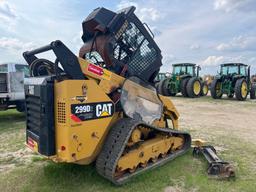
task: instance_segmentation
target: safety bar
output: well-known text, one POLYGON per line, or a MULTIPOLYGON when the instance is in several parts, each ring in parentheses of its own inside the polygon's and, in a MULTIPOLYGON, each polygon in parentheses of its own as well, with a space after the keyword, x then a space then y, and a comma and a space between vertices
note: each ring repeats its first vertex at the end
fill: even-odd
POLYGON ((143 23, 143 24, 150 33, 153 38, 155 37, 153 32, 152 31, 149 27, 147 23, 143 23))
POLYGON ((56 57, 56 58, 62 66, 64 70, 65 73, 72 79, 85 79, 85 77, 80 67, 80 65, 77 56, 72 53, 60 40, 56 40, 45 46, 29 51, 24 52, 23 55, 24 58, 30 66, 35 60, 38 60, 38 58, 34 55, 49 51, 53 51, 56 57))

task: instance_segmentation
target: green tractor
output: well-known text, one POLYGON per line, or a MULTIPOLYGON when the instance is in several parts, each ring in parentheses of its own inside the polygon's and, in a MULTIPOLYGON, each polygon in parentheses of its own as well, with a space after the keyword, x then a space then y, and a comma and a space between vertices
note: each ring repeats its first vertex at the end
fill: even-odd
POLYGON ((246 100, 247 97, 250 92, 250 98, 255 100, 255 96, 256 86, 251 84, 250 77, 250 66, 247 65, 242 63, 227 63, 225 64, 221 64, 220 66, 220 70, 219 74, 215 77, 211 85, 211 94, 212 98, 217 99, 218 99, 222 98, 223 94, 226 94, 229 98, 233 98, 235 94, 236 99, 241 101, 246 100))
POLYGON ((179 93, 182 93, 183 96, 193 98, 207 95, 208 91, 208 87, 201 77, 199 77, 199 72, 201 68, 195 64, 189 63, 180 63, 178 64, 173 64, 173 70, 172 74, 168 77, 164 79, 157 83, 156 82, 156 87, 159 93, 166 96, 174 96, 179 93))
POLYGON ((167 78, 167 74, 165 73, 159 72, 155 78, 154 83, 157 83, 167 78))

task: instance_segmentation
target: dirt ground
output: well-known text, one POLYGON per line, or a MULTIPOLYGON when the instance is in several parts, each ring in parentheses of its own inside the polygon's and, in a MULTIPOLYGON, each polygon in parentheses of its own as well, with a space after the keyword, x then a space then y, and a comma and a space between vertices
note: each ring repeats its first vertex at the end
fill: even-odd
POLYGON ((210 136, 215 135, 223 135, 223 140, 230 138, 234 138, 241 139, 256 145, 256 100, 252 100, 248 99, 243 102, 235 100, 226 99, 218 100, 214 100, 209 96, 200 98, 193 99, 178 97, 172 97, 172 100, 178 110, 180 114, 180 127, 187 129, 195 136, 201 136, 206 140, 210 136))

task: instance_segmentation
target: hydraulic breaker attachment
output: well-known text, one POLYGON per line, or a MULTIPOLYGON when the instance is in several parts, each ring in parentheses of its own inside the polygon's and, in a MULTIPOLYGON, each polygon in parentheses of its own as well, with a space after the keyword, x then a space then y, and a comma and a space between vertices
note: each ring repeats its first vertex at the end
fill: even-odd
POLYGON ((218 158, 216 151, 214 147, 210 145, 206 145, 208 146, 194 146, 193 155, 194 156, 198 156, 202 154, 206 159, 208 162, 208 167, 207 171, 208 175, 216 177, 221 179, 235 177, 235 174, 234 167, 227 162, 222 160, 219 156, 218 158))

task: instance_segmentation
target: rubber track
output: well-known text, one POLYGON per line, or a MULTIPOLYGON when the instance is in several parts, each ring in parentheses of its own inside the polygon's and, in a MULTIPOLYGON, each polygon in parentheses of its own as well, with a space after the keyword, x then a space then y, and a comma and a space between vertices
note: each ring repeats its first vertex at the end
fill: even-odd
POLYGON ((107 137, 103 148, 96 161, 96 168, 98 173, 116 185, 120 185, 128 181, 132 177, 141 173, 145 171, 162 165, 183 154, 189 150, 191 145, 191 137, 188 133, 180 131, 167 128, 158 128, 148 125, 143 122, 139 122, 135 120, 129 118, 125 118, 118 121, 111 129, 107 137), (160 132, 164 132, 170 135, 182 135, 185 141, 182 149, 177 150, 173 153, 168 154, 165 158, 161 158, 154 163, 149 161, 147 167, 144 168, 138 167, 134 173, 125 173, 121 178, 115 179, 115 172, 118 160, 119 160, 124 150, 132 132, 138 125, 142 125, 160 132))

